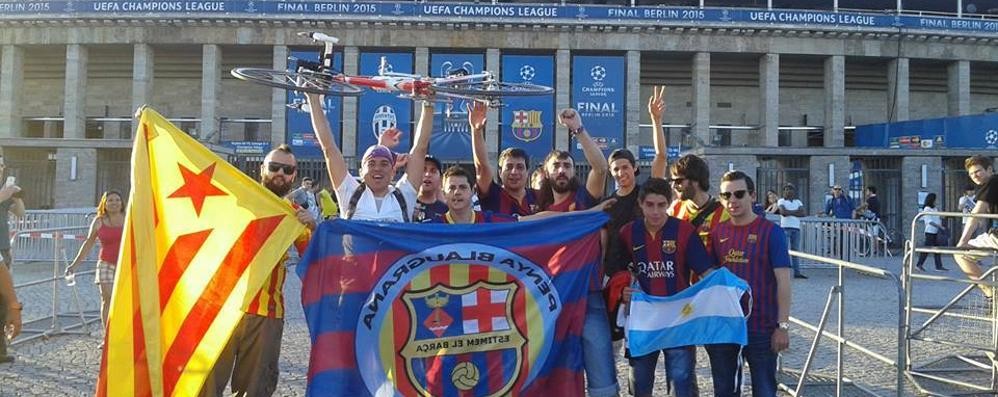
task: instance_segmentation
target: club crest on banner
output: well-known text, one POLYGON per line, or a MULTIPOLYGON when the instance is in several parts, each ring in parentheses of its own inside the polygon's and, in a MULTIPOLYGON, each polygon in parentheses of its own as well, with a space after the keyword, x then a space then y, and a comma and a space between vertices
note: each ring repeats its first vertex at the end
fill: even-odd
POLYGON ((397 117, 394 108, 388 105, 382 105, 377 107, 372 119, 372 131, 376 141, 387 129, 397 128, 397 117))
POLYGON ((513 314, 513 299, 518 288, 515 282, 493 284, 480 281, 459 290, 440 284, 427 290, 404 293, 402 299, 408 312, 409 333, 401 352, 409 382, 423 395, 437 395, 429 389, 434 382, 443 387, 449 381, 451 386, 462 391, 478 390, 483 392, 476 395, 506 395, 519 376, 522 367, 524 336, 515 325, 513 314), (444 377, 436 382, 417 372, 426 368, 445 368, 440 374, 444 377), (489 378, 485 374, 489 367, 499 367, 490 361, 490 354, 493 361, 509 362, 509 371, 493 371, 489 378), (481 382, 488 379, 487 385, 481 382))
POLYGON ((369 392, 376 395, 416 395, 420 396, 463 395, 489 397, 517 394, 533 382, 547 358, 553 339, 554 322, 561 311, 561 300, 545 270, 515 253, 499 248, 472 243, 438 245, 397 260, 377 283, 362 309, 356 331, 357 364, 369 392))
POLYGON ((534 110, 517 110, 513 112, 513 121, 511 125, 514 137, 524 142, 528 142, 536 140, 541 136, 543 129, 543 125, 541 117, 542 112, 534 110))

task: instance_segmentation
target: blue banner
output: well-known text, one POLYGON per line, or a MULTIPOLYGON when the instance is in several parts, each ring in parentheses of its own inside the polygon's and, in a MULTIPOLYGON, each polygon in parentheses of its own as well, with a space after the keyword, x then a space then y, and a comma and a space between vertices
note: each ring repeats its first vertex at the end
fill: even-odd
POLYGON ((588 291, 601 258, 600 228, 607 220, 605 213, 576 213, 534 221, 465 225, 383 223, 341 220, 319 224, 296 270, 302 281, 301 300, 311 339, 306 396, 584 396, 582 337, 588 291))
MULTIPOLYGON (((435 113, 433 133, 430 143, 430 152, 439 159, 446 160, 471 161, 471 139, 465 100, 456 100, 451 103, 436 103, 435 108, 435 113)), ((465 69, 469 74, 482 73, 484 66, 484 54, 437 54, 431 54, 429 70, 431 77, 445 77, 458 70, 465 69)))
POLYGON ((899 149, 925 149, 958 148, 985 149, 998 149, 998 112, 976 115, 930 119, 858 126, 855 132, 856 146, 899 149))
MULTIPOLYGON (((322 152, 312 127, 304 93, 287 90, 287 106, 285 110, 286 124, 286 142, 291 146, 297 158, 322 158, 322 152)), ((342 97, 331 95, 325 97, 324 108, 335 140, 338 146, 342 144, 341 134, 342 128, 342 97)), ((319 61, 319 51, 290 51, 290 58, 288 62, 288 70, 295 70, 295 59, 319 61)), ((333 58, 333 67, 341 71, 343 59, 342 53, 336 52, 333 58)))
MULTIPOLYGON (((624 56, 574 56, 572 66, 572 89, 571 104, 579 113, 586 129, 603 152, 604 158, 611 151, 624 146, 625 118, 626 63, 624 56)), ((573 139, 571 150, 577 162, 583 158, 581 145, 573 139)))
MULTIPOLYGON (((380 93, 366 88, 364 93, 358 100, 357 153, 358 157, 370 146, 376 144, 382 132, 390 128, 396 128, 402 131, 402 135, 399 146, 393 149, 397 152, 408 152, 413 131, 413 117, 412 112, 413 104, 411 100, 399 97, 399 93, 380 93)), ((387 62, 386 71, 398 73, 413 73, 413 57, 411 53, 391 52, 366 52, 360 54, 359 73, 365 76, 378 76, 382 56, 387 62)))
MULTIPOLYGON (((503 99, 504 106, 501 111, 500 118, 501 129, 500 134, 500 151, 510 147, 518 147, 524 149, 532 160, 532 164, 536 164, 553 149, 555 126, 555 95, 546 96, 508 97, 503 99)), ((554 56, 550 55, 502 55, 502 81, 516 83, 516 82, 529 83, 551 87, 555 86, 554 56)))
POLYGON ((797 10, 774 10, 739 8, 637 7, 591 5, 438 3, 434 2, 357 2, 261 0, 219 1, 204 0, 196 1, 140 1, 128 0, 82 1, 63 0, 59 1, 0 1, 0 19, 33 19, 40 16, 63 17, 123 17, 146 18, 152 15, 208 15, 214 18, 244 19, 248 16, 323 19, 390 18, 395 21, 408 20, 440 20, 450 22, 468 21, 473 22, 490 21, 519 23, 535 21, 615 25, 653 24, 692 25, 703 27, 707 24, 715 26, 750 25, 766 27, 779 26, 805 26, 855 28, 900 28, 918 30, 973 32, 998 32, 998 21, 993 20, 870 13, 797 10))

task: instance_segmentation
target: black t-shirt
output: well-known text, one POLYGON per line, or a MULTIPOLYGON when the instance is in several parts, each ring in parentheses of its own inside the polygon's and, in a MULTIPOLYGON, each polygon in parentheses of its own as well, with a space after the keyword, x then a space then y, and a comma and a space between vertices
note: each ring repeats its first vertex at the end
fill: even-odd
POLYGON ((417 204, 414 209, 412 222, 419 223, 432 219, 447 212, 448 210, 447 204, 443 201, 436 201, 430 204, 427 204, 417 200, 417 204))
POLYGON ((877 196, 872 196, 867 198, 867 209, 872 212, 875 216, 875 218, 881 218, 881 211, 880 204, 879 200, 877 196))
POLYGON ((988 213, 993 214, 998 214, 998 178, 993 176, 977 190, 976 196, 976 200, 986 202, 989 207, 988 213))
POLYGON ((606 275, 611 276, 615 273, 622 270, 626 270, 630 257, 628 252, 624 252, 618 238, 616 238, 621 227, 630 222, 641 218, 641 210, 638 202, 639 188, 635 187, 630 193, 624 196, 612 195, 617 201, 609 208, 608 213, 610 219, 607 225, 609 236, 607 244, 607 253, 604 265, 606 275))

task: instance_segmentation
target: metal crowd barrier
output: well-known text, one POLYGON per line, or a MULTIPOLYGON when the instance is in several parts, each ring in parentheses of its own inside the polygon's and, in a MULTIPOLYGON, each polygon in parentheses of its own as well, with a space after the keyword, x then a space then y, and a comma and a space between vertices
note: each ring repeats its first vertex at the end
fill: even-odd
POLYGON ((11 217, 9 230, 14 231, 21 230, 55 228, 74 226, 89 226, 96 212, 96 208, 92 207, 75 208, 52 210, 27 210, 24 217, 11 217))
POLYGON ((795 251, 790 251, 791 255, 804 259, 822 263, 836 267, 838 272, 837 282, 830 290, 818 323, 811 324, 791 315, 790 321, 815 333, 802 368, 798 371, 784 369, 781 358, 779 371, 781 378, 789 380, 780 382, 779 387, 794 397, 812 395, 808 390, 817 386, 835 385, 835 396, 842 396, 846 387, 853 387, 870 395, 879 396, 876 392, 853 381, 844 374, 843 361, 844 348, 848 347, 859 353, 882 363, 896 372, 896 396, 904 396, 904 372, 906 357, 901 347, 904 336, 905 316, 902 284, 900 278, 891 272, 877 268, 795 251), (847 271, 878 277, 890 281, 898 297, 897 311, 898 317, 898 343, 894 358, 876 352, 848 338, 845 331, 845 284, 847 279, 845 275, 847 271), (811 369, 818 351, 819 344, 824 337, 836 342, 836 375, 834 379, 822 379, 812 374, 811 369), (830 312, 833 302, 837 300, 837 316, 835 333, 828 331, 830 312))
MULTIPOLYGON (((928 213, 919 213, 912 221, 911 239, 906 244, 903 268, 903 278, 906 294, 907 320, 904 349, 909 362, 905 372, 920 394, 939 396, 970 395, 998 395, 998 314, 993 303, 977 291, 979 286, 990 287, 993 297, 998 288, 998 250, 990 249, 942 247, 919 247, 915 225, 928 213), (985 269, 979 280, 973 280, 963 274, 953 277, 915 272, 915 262, 919 253, 949 255, 972 254, 990 258, 991 268, 985 269), (942 306, 915 303, 916 285, 920 287, 956 287, 956 293, 942 306), (933 356, 921 357, 925 351, 918 348, 926 344, 934 345, 933 356)), ((998 221, 998 214, 981 214, 975 215, 952 212, 935 212, 930 214, 945 218, 980 218, 998 221)))
MULTIPOLYGON (((877 221, 842 219, 810 216, 799 218, 801 226, 800 233, 800 252, 827 258, 834 258, 854 263, 858 257, 892 257, 889 247, 892 241, 884 225, 877 221)), ((779 217, 768 213, 767 219, 779 224, 779 217)))

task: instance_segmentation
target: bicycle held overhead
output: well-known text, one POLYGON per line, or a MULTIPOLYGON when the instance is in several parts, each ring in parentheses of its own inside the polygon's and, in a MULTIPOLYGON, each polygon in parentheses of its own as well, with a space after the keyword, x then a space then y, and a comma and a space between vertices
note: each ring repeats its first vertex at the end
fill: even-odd
POLYGON ((325 44, 323 54, 319 62, 298 59, 294 59, 294 66, 289 70, 275 70, 259 68, 235 68, 230 72, 236 78, 273 87, 325 95, 356 96, 363 94, 365 88, 381 92, 398 93, 400 97, 415 100, 422 100, 451 103, 457 100, 473 100, 483 102, 493 108, 502 106, 502 96, 535 96, 552 94, 553 88, 527 83, 509 83, 498 81, 493 73, 486 71, 475 73, 461 67, 443 77, 429 77, 416 74, 397 73, 392 71, 383 57, 377 76, 357 76, 347 75, 333 68, 332 63, 335 46, 339 39, 319 32, 301 32, 297 35, 325 44))

